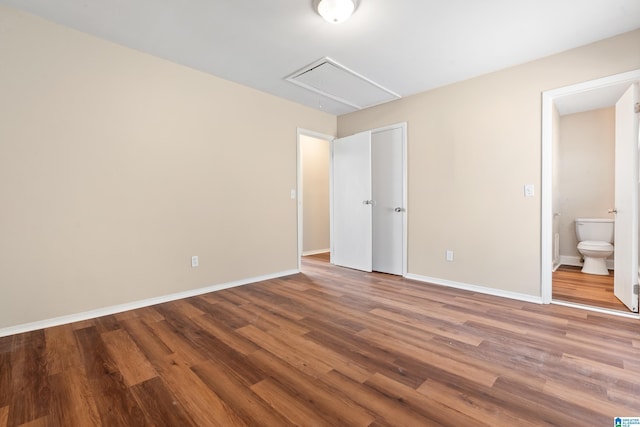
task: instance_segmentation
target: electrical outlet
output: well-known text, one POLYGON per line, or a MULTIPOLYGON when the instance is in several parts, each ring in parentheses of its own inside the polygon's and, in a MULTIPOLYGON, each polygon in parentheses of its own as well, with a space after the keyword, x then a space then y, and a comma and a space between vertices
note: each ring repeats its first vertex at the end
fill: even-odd
POLYGON ((191 267, 194 268, 199 266, 199 257, 197 256, 192 256, 191 259, 191 267))
POLYGON ((447 250, 446 253, 446 261, 449 262, 453 262, 454 260, 454 252, 451 250, 447 250))

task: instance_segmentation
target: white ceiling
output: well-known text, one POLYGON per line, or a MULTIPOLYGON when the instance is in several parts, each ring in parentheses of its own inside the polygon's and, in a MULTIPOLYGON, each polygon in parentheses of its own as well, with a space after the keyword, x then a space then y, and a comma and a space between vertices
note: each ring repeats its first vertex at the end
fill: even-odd
POLYGON ((566 50, 635 29, 640 27, 640 0, 361 0, 353 17, 343 24, 335 25, 323 21, 313 10, 311 0, 0 0, 0 4, 11 6, 93 35, 316 108, 338 115, 350 112, 355 108, 286 81, 288 75, 317 60, 327 57, 397 94, 406 96, 566 50))
POLYGON ((554 103, 560 116, 614 106, 629 86, 631 82, 625 82, 610 85, 595 89, 586 90, 579 93, 555 98, 554 103))

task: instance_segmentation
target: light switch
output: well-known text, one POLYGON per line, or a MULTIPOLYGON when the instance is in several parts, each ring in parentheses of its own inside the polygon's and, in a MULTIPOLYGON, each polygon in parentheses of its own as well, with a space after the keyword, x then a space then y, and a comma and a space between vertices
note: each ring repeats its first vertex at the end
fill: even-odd
POLYGON ((296 198, 296 191, 295 189, 291 189, 290 192, 290 198, 293 200, 297 199, 296 198))
POLYGON ((527 197, 534 197, 534 185, 532 184, 527 184, 525 185, 524 186, 524 196, 527 197))
POLYGON ((451 250, 446 250, 445 257, 447 262, 453 262, 454 260, 454 252, 451 250))

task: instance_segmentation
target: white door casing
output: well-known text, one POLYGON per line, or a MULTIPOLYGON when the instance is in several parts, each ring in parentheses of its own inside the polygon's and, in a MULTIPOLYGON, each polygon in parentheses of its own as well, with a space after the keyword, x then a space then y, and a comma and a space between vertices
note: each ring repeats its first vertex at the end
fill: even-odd
POLYGON ((371 177, 371 132, 367 131, 350 136, 334 140, 332 148, 332 246, 332 262, 337 265, 369 272, 372 271, 372 206, 371 177))
MULTIPOLYGON (((631 71, 576 84, 551 90, 542 93, 542 146, 541 155, 542 159, 541 202, 541 286, 541 297, 542 303, 560 302, 552 300, 553 235, 552 230, 554 208, 552 187, 553 169, 554 106, 558 102, 568 98, 578 97, 580 99, 585 99, 584 95, 589 95, 596 92, 600 93, 607 92, 620 86, 626 87, 640 81, 640 69, 631 71)), ((609 310, 592 307, 594 311, 611 312, 609 310)), ((628 313, 630 317, 640 318, 637 314, 628 313)), ((607 105, 613 106, 613 102, 607 105)))
MULTIPOLYGON (((303 235, 304 226, 303 193, 303 182, 302 169, 303 171, 301 147, 303 138, 305 136, 326 141, 330 147, 336 136, 324 134, 306 129, 298 128, 297 133, 296 155, 297 161, 296 176, 296 190, 291 197, 296 199, 297 211, 297 257, 298 261, 297 266, 299 272, 302 267, 303 245, 304 236, 303 235)), ((331 163, 327 172, 331 178, 331 163)), ((331 242, 331 235, 329 239, 331 242)))
POLYGON ((615 105, 615 121, 615 220, 614 263, 615 267, 614 278, 614 292, 617 298, 621 301, 633 312, 638 312, 638 296, 637 292, 638 276, 638 171, 638 139, 639 125, 638 114, 634 110, 638 100, 638 84, 634 83, 625 92, 615 105))

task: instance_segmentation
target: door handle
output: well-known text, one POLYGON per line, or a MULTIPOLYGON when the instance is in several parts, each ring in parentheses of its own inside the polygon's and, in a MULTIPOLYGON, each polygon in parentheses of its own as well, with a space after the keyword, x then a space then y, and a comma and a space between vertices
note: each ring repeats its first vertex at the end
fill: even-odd
POLYGON ((401 207, 396 207, 394 210, 394 211, 399 213, 404 211, 405 210, 401 207))
POLYGON ((613 208, 615 209, 610 209, 609 208, 608 213, 612 213, 617 214, 617 209, 613 208))

